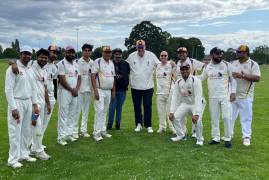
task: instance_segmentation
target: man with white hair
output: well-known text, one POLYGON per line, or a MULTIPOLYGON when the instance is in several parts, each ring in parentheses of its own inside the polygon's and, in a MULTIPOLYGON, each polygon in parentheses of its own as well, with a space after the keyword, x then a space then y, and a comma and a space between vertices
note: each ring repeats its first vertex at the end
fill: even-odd
POLYGON ((73 136, 73 130, 77 122, 77 112, 78 94, 81 82, 81 77, 78 66, 75 61, 75 49, 71 46, 67 46, 65 49, 65 58, 57 64, 58 68, 59 87, 58 94, 59 107, 58 116, 58 144, 63 146, 67 145, 66 140, 75 141, 77 140, 73 136))
POLYGON ((16 61, 19 70, 18 74, 13 74, 11 65, 6 71, 5 88, 6 97, 8 102, 8 119, 7 117, 8 122, 9 144, 10 145, 9 152, 8 165, 14 168, 19 168, 23 166, 19 161, 25 160, 29 162, 35 162, 37 159, 30 157, 30 151, 29 147, 31 143, 31 119, 32 113, 39 114, 37 103, 37 99, 32 77, 31 77, 28 63, 29 63, 32 54, 32 50, 28 48, 22 48, 20 52, 20 59, 16 61))
POLYGON ((147 130, 148 133, 153 133, 152 124, 152 98, 154 90, 153 74, 157 66, 160 62, 156 56, 156 55, 151 52, 146 50, 146 45, 144 40, 137 40, 136 45, 137 51, 130 54, 126 61, 129 63, 130 69, 130 83, 133 103, 134 107, 135 115, 135 123, 136 125, 135 132, 140 132, 142 129, 142 123, 144 119, 144 126, 147 130), (143 100, 143 109, 144 115, 142 115, 141 105, 143 100))
POLYGON ((165 131, 166 131, 167 125, 167 121, 169 126, 169 127, 173 133, 174 134, 175 134, 175 130, 170 120, 168 120, 168 116, 170 111, 172 86, 174 86, 174 79, 175 75, 176 65, 173 61, 168 61, 168 54, 165 50, 160 53, 160 57, 161 63, 157 65, 156 71, 157 89, 157 107, 159 119, 159 128, 156 133, 161 133, 165 131))

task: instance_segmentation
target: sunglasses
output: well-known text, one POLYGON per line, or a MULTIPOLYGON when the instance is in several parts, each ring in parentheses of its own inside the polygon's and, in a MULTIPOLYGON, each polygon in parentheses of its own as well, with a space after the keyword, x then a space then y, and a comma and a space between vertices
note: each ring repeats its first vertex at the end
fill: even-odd
POLYGON ((167 57, 167 55, 159 55, 162 57, 167 57))
POLYGON ((91 52, 91 50, 84 50, 84 52, 91 52))

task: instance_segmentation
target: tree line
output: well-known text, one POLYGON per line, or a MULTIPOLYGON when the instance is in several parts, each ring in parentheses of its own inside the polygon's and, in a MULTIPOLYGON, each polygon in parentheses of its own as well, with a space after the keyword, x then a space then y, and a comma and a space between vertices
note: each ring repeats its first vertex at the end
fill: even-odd
MULTIPOLYGON (((124 44, 127 49, 123 51, 123 59, 127 58, 129 54, 135 51, 135 42, 140 39, 145 40, 146 44, 146 48, 156 54, 158 58, 161 51, 165 50, 169 53, 170 59, 177 61, 177 56, 176 49, 183 46, 188 49, 189 57, 201 60, 205 59, 205 49, 200 39, 195 37, 188 38, 178 37, 172 37, 172 35, 166 31, 164 31, 159 27, 153 24, 149 21, 142 21, 142 22, 134 26, 128 38, 125 39, 125 44, 124 44)), ((266 44, 255 48, 249 56, 260 64, 269 64, 269 48, 266 44)), ((19 40, 15 38, 15 42, 11 42, 11 47, 4 49, 2 47, 0 43, 0 59, 19 58, 20 46, 19 40)), ((236 59, 236 55, 233 48, 228 48, 224 53, 224 58, 229 61, 236 59)), ((98 47, 94 49, 92 55, 92 59, 100 58, 102 54, 102 47, 98 47)), ((63 58, 64 54, 64 48, 60 48, 61 52, 59 55, 59 60, 63 58)), ((81 51, 77 52, 77 57, 81 57, 81 51)), ((35 59, 35 51, 33 48, 33 59, 35 59)))

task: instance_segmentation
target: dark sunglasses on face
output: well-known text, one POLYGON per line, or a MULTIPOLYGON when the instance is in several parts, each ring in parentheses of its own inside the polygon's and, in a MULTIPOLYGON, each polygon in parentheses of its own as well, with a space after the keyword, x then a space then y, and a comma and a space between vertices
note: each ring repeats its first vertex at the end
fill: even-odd
POLYGON ((167 55, 161 55, 161 57, 167 57, 167 55))
POLYGON ((91 52, 91 50, 84 50, 84 52, 91 52))

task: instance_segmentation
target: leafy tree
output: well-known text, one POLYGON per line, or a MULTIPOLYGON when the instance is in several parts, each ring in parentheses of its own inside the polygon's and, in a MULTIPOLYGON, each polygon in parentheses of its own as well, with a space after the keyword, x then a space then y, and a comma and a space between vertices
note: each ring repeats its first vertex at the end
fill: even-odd
POLYGON ((224 53, 224 59, 229 62, 235 60, 236 58, 236 54, 234 49, 232 48, 228 48, 224 53))
POLYGON ((98 58, 102 57, 102 47, 97 47, 99 48, 95 48, 91 56, 92 59, 94 60, 98 58))
POLYGON ((269 63, 269 47, 266 45, 261 45, 263 46, 259 46, 254 49, 252 54, 250 55, 252 59, 253 59, 259 63, 260 64, 265 64, 269 63))
POLYGON ((19 58, 19 54, 15 49, 11 48, 6 48, 3 53, 3 58, 19 58))
POLYGON ((154 25, 149 21, 143 21, 139 24, 138 24, 132 28, 132 30, 128 38, 125 39, 125 46, 127 47, 128 51, 128 53, 134 52, 136 48, 135 45, 136 41, 140 39, 143 39, 146 43, 146 49, 151 51, 157 55, 158 57, 160 53, 165 47, 166 47, 168 38, 172 37, 171 36, 168 32, 162 30, 161 28, 154 25))

